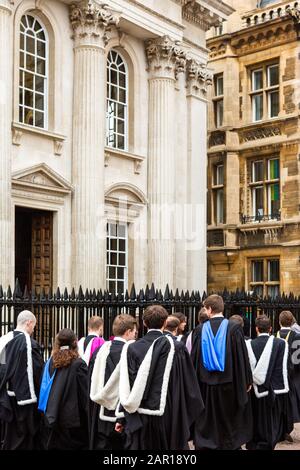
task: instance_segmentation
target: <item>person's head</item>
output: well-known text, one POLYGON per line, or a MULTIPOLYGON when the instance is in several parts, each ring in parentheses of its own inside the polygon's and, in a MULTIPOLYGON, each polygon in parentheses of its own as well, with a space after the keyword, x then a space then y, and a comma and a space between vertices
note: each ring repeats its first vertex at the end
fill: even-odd
POLYGON ((209 296, 204 300, 203 305, 204 308, 209 317, 219 314, 224 312, 224 302, 222 297, 218 295, 214 294, 209 296))
POLYGON ((176 336, 178 332, 178 329, 180 325, 180 323, 179 319, 172 315, 168 316, 164 329, 168 331, 173 335, 176 336))
POLYGON ((202 307, 199 312, 198 315, 198 324, 202 324, 209 319, 209 317, 207 313, 205 308, 203 307, 202 307))
POLYGON ((97 316, 92 316, 88 321, 88 333, 91 334, 97 334, 98 336, 102 336, 103 334, 103 320, 101 317, 97 316))
POLYGON ((271 322, 270 318, 263 314, 258 316, 255 321, 256 331, 257 334, 266 333, 270 334, 272 329, 271 326, 271 322))
POLYGON ((131 315, 125 314, 119 314, 114 320, 112 328, 113 334, 116 337, 121 337, 127 341, 136 339, 137 333, 137 322, 135 318, 131 315))
POLYGON ((160 305, 153 305, 146 308, 143 315, 143 321, 145 326, 149 329, 163 329, 168 316, 168 313, 164 307, 160 305))
POLYGON ((29 310, 25 310, 21 312, 20 313, 17 318, 17 329, 25 332, 29 334, 29 335, 33 335, 32 334, 36 325, 36 318, 34 314, 30 311, 29 310))
POLYGON ((77 339, 75 334, 72 330, 68 328, 64 328, 56 335, 53 349, 52 354, 53 364, 55 368, 60 368, 67 367, 74 360, 79 357, 77 345, 77 339))
POLYGON ((239 324, 240 324, 241 327, 244 328, 244 322, 243 318, 239 315, 235 314, 230 317, 230 321, 231 320, 239 324))
POLYGON ((290 327, 295 323, 293 314, 289 311, 282 311, 279 316, 279 323, 281 327, 290 327))
POLYGON ((181 312, 175 312, 171 315, 179 320, 178 335, 179 335, 183 334, 187 323, 187 319, 185 315, 181 312))

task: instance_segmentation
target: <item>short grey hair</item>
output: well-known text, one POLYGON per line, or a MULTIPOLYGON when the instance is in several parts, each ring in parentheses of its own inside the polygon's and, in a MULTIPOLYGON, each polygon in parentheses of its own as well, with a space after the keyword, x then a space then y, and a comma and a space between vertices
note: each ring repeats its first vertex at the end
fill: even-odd
POLYGON ((28 310, 22 310, 24 311, 20 312, 17 318, 17 325, 23 325, 28 321, 32 321, 36 322, 36 318, 34 314, 30 311, 28 310))

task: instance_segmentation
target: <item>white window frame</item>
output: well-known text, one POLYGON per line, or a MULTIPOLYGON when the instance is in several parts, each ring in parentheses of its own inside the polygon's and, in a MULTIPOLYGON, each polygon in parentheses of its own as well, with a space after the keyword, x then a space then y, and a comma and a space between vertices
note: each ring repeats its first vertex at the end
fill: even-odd
MULTIPOLYGON (((109 220, 107 223, 108 230, 107 231, 107 239, 109 240, 114 239, 118 240, 120 239, 125 241, 125 266, 118 264, 118 259, 119 253, 124 253, 123 251, 120 252, 117 245, 117 250, 110 250, 110 242, 105 256, 109 256, 112 252, 117 254, 117 264, 114 265, 106 262, 106 283, 108 291, 109 289, 109 283, 114 282, 116 287, 115 294, 118 295, 117 284, 119 282, 124 282, 124 289, 123 293, 125 293, 128 288, 128 224, 124 222, 109 220), (111 225, 123 226, 125 229, 125 237, 114 236, 111 233, 111 225), (110 278, 109 273, 109 268, 112 267, 116 269, 116 274, 115 278, 110 278), (118 280, 118 268, 124 268, 124 278, 118 280)), ((118 245, 120 244, 117 242, 118 245)))
MULTIPOLYGON (((128 66, 126 61, 120 52, 114 49, 111 49, 108 54, 107 59, 107 70, 108 72, 113 62, 109 62, 112 58, 112 53, 114 53, 122 59, 122 63, 125 69, 125 96, 126 98, 125 103, 117 100, 113 100, 109 95, 109 92, 107 92, 106 101, 106 146, 112 148, 123 151, 128 151, 128 107, 129 99, 128 101, 129 89, 129 81, 128 66), (114 103, 118 106, 124 107, 124 119, 119 117, 114 111, 113 117, 109 117, 108 110, 109 104, 114 103), (120 134, 117 132, 118 128, 109 129, 109 123, 110 119, 113 119, 114 123, 119 120, 124 120, 124 134, 120 134), (119 146, 118 141, 118 135, 124 137, 124 147, 119 146), (110 142, 110 138, 111 134, 114 141, 116 138, 116 144, 110 142)), ((107 82, 107 87, 110 91, 110 85, 113 84, 117 89, 119 94, 120 85, 116 84, 116 85, 111 82, 107 82)), ((114 70, 118 74, 122 73, 114 69, 114 70)), ((122 86, 122 90, 124 89, 122 86)))
MULTIPOLYGON (((18 74, 19 78, 18 83, 18 121, 22 124, 30 126, 34 128, 48 130, 48 110, 49 88, 49 38, 47 29, 39 17, 29 12, 27 12, 22 15, 19 26, 19 58, 22 51, 20 45, 22 19, 29 16, 39 23, 45 36, 45 41, 39 39, 41 42, 45 42, 45 57, 39 56, 35 53, 34 55, 28 52, 24 49, 24 60, 27 54, 33 57, 36 63, 37 58, 45 59, 45 76, 41 75, 36 72, 33 72, 26 70, 25 65, 21 69, 21 64, 19 61, 19 67, 18 74), (21 87, 21 74, 29 73, 33 75, 34 80, 36 76, 44 78, 44 93, 36 92, 39 94, 44 96, 44 108, 41 110, 35 107, 35 97, 36 93, 35 89, 30 90, 25 88, 24 82, 21 87), (25 113, 25 107, 28 108, 25 104, 25 90, 31 91, 33 94, 33 105, 32 109, 34 117, 34 123, 32 124, 26 123, 24 119, 25 113), (44 126, 35 126, 35 113, 40 111, 44 116, 44 126), (20 93, 21 89, 23 96, 23 105, 20 101, 20 93), (22 108, 22 120, 20 120, 20 111, 22 108)), ((26 28, 24 34, 24 48, 25 46, 26 28)), ((35 37, 35 45, 36 43, 36 35, 35 37)), ((27 29, 31 29, 28 26, 27 29)))

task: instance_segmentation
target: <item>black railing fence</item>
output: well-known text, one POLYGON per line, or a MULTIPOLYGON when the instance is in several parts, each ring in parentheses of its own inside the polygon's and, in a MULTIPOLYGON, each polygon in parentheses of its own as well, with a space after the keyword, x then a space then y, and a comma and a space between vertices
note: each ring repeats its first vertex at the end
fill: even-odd
MULTIPOLYGON (((63 292, 58 288, 55 293, 50 292, 46 295, 43 290, 38 296, 34 291, 29 293, 26 287, 23 293, 17 280, 13 293, 9 286, 5 293, 0 284, 0 336, 13 329, 16 325, 17 316, 24 309, 33 311, 37 318, 37 324, 34 335, 35 339, 39 342, 43 349, 45 358, 49 358, 55 336, 60 329, 67 327, 72 328, 79 338, 87 334, 87 323, 89 318, 94 315, 102 317, 104 321, 104 338, 108 340, 112 333, 112 324, 115 317, 121 313, 127 313, 137 317, 139 328, 139 337, 145 333, 142 320, 143 312, 147 306, 155 304, 163 305, 169 313, 180 312, 186 314, 188 331, 196 326, 198 313, 203 301, 208 295, 204 292, 201 296, 200 291, 172 292, 167 285, 163 295, 161 290, 155 289, 154 285, 141 290, 137 293, 133 284, 130 293, 117 294, 87 289, 84 294, 81 286, 77 294, 73 289, 70 294, 66 288, 63 292)), ((292 294, 288 296, 284 294, 275 298, 258 298, 241 290, 230 292, 225 289, 223 292, 217 292, 223 297, 225 304, 225 316, 229 317, 234 314, 241 314, 246 320, 247 336, 255 337, 255 319, 259 313, 264 313, 271 318, 273 332, 279 328, 278 320, 279 314, 282 310, 291 310, 297 321, 300 321, 300 298, 292 294)))

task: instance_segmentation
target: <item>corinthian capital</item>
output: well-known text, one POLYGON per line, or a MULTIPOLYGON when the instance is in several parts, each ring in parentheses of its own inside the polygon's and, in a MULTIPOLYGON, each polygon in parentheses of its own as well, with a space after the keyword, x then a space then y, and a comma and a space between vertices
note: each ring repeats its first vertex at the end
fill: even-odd
POLYGON ((176 74, 185 70, 186 60, 186 53, 178 44, 167 36, 163 36, 146 42, 146 52, 148 61, 149 69, 153 77, 175 78, 176 74))
POLYGON ((112 25, 117 25, 119 21, 120 13, 113 10, 104 4, 100 5, 94 0, 83 0, 78 3, 70 5, 70 20, 74 33, 74 37, 78 45, 96 45, 98 44, 105 45, 107 40, 106 33, 112 25))
POLYGON ((187 63, 187 85, 189 93, 197 95, 203 97, 206 95, 208 86, 212 85, 213 77, 212 72, 208 70, 206 64, 197 61, 193 59, 189 59, 187 63))

